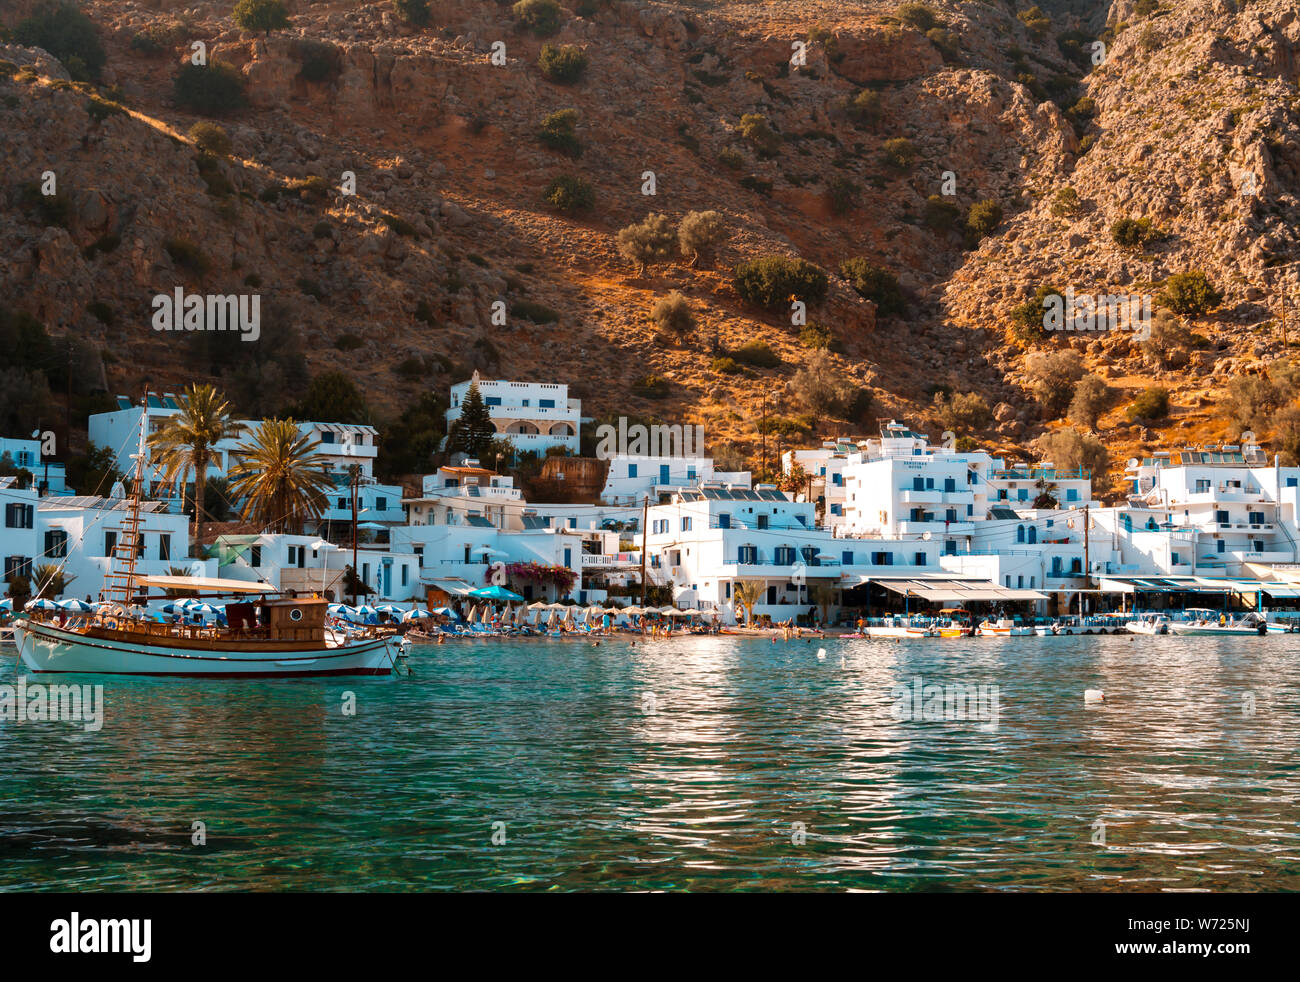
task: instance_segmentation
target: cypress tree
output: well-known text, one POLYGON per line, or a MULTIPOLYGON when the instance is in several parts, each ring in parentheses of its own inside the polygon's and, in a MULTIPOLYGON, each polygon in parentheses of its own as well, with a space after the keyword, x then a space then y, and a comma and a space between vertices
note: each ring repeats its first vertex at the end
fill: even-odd
POLYGON ((471 382, 461 406, 461 414, 453 425, 448 442, 448 452, 463 452, 472 457, 482 460, 496 437, 496 429, 491 420, 488 409, 475 382, 471 382))

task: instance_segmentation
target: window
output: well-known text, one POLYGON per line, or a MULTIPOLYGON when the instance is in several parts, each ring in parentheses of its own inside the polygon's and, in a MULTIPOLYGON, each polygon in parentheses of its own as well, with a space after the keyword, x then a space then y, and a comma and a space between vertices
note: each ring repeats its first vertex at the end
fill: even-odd
POLYGON ((1016 539, 1016 543, 1024 543, 1026 540, 1026 533, 1025 526, 1021 525, 1017 526, 1016 539))
POLYGON ((170 534, 160 534, 159 539, 159 560, 165 561, 170 559, 170 534))
POLYGON ((637 464, 632 463, 628 465, 628 478, 635 478, 638 476, 637 469, 637 464))
POLYGON ((955 508, 947 508, 945 514, 945 521, 950 523, 955 522, 958 520, 957 512, 955 508))
POLYGON ((718 518, 718 527, 722 529, 729 529, 731 526, 730 517, 730 513, 719 513, 718 518))
POLYGON ((834 503, 829 506, 830 514, 836 516, 842 515, 842 510, 841 505, 837 503, 834 503))
POLYGON ((408 585, 409 567, 405 562, 401 567, 401 575, 400 580, 401 586, 405 587, 408 585))
POLYGON ((681 529, 683 532, 690 531, 692 527, 692 521, 691 517, 683 517, 681 520, 681 529))
POLYGON ((502 405, 501 397, 487 396, 484 401, 486 406, 493 407, 498 407, 502 405))
POLYGON ((832 484, 835 486, 842 486, 843 482, 842 475, 838 472, 832 475, 832 484))
POLYGON ((889 566, 893 565, 893 552, 876 552, 872 554, 872 564, 882 566, 889 566))
POLYGON ((750 545, 738 546, 738 562, 742 565, 756 565, 758 562, 758 550, 756 546, 750 545))
POLYGON ((842 565, 852 565, 854 562, 854 554, 851 550, 842 551, 841 558, 842 565))
POLYGON ((4 576, 6 581, 14 577, 20 576, 30 578, 32 565, 31 557, 15 556, 5 557, 4 566, 4 576))
POLYGON ((1206 493, 1210 491, 1210 481, 1207 479, 1197 479, 1195 482, 1195 493, 1206 493))
POLYGON ((261 546, 256 545, 251 547, 249 555, 249 562, 252 567, 260 567, 262 564, 261 546))
POLYGON ((1017 490, 1017 500, 1022 501, 1027 501, 1029 496, 1027 488, 1021 488, 1017 490))
POLYGON ((1017 575, 1017 589, 1023 589, 1024 585, 1024 579, 1023 575, 1017 575))
POLYGON ((659 483, 665 485, 670 483, 671 476, 670 473, 670 465, 666 464, 661 464, 659 468, 659 483))
POLYGON ((386 497, 376 497, 375 502, 375 509, 379 511, 383 511, 387 510, 386 497))
POLYGON ((925 483, 925 488, 928 490, 933 490, 935 486, 934 478, 926 478, 925 483))
POLYGON ((687 468, 687 479, 690 481, 695 481, 697 474, 696 469, 693 465, 687 468))
POLYGON ((347 510, 349 507, 349 503, 347 497, 337 497, 337 508, 340 510, 347 510))
POLYGON ((1254 525, 1261 525, 1265 523, 1265 517, 1263 512, 1248 512, 1248 523, 1254 525))
POLYGON ((1180 556, 1178 552, 1171 552, 1171 565, 1177 566, 1181 564, 1180 556))
POLYGON ((539 408, 555 408, 555 401, 552 399, 539 399, 539 408))
POLYGON ((1218 524, 1229 524, 1230 520, 1228 510, 1216 510, 1215 515, 1216 515, 1215 520, 1218 524))
POLYGON ((5 509, 5 526, 9 528, 26 529, 33 528, 34 509, 32 505, 20 503, 7 503, 5 509))
POLYGON ((331 444, 335 442, 335 434, 330 431, 322 431, 320 442, 323 444, 331 444))
POLYGON ((1071 574, 1078 574, 1082 572, 1082 559, 1079 557, 1071 557, 1071 574))
POLYGON ((104 555, 110 557, 114 555, 117 542, 117 531, 106 531, 104 539, 104 555))
POLYGON ((67 532, 61 529, 53 529, 45 531, 44 544, 45 558, 63 558, 67 556, 67 532))
POLYGON ((1062 557, 1058 556, 1053 556, 1051 566, 1051 577, 1060 577, 1062 574, 1062 557))
POLYGON ((914 554, 914 565, 919 566, 926 566, 926 553, 922 552, 918 552, 914 554))
POLYGON ((1066 488, 1066 502, 1077 502, 1079 499, 1079 493, 1077 488, 1066 488))
POLYGON ((913 490, 918 491, 924 490, 924 479, 919 476, 913 478, 913 490))
POLYGON ((781 546, 774 549, 774 565, 787 566, 794 565, 795 561, 796 553, 794 548, 790 546, 781 546))
POLYGON ((767 529, 769 526, 768 515, 764 514, 760 514, 756 516, 757 520, 757 529, 767 529))
POLYGON ((1036 527, 1030 526, 1027 531, 1027 542, 1030 544, 1035 544, 1037 539, 1036 527))
POLYGON ((1219 539, 1216 544, 1217 552, 1221 554, 1226 552, 1226 541, 1222 539, 1219 539))
POLYGON ((1298 483, 1298 479, 1295 477, 1288 477, 1286 480, 1286 484, 1285 486, 1289 488, 1293 487, 1297 487, 1298 483))
POLYGON ((944 492, 952 492, 956 490, 955 478, 948 477, 944 479, 944 492))

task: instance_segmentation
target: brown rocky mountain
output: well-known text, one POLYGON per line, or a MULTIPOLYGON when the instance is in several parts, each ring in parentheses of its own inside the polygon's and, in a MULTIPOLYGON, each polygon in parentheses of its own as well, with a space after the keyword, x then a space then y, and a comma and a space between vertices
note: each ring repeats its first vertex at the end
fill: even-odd
POLYGON ((102 70, 33 46, 21 25, 39 3, 4 0, 0 22, 14 32, 0 50, 0 303, 101 350, 110 393, 214 379, 249 413, 277 411, 300 396, 308 373, 347 372, 382 420, 476 368, 499 377, 568 381, 593 415, 636 413, 705 425, 709 443, 753 451, 763 413, 779 418, 777 444, 872 430, 876 416, 899 415, 938 434, 946 426, 1028 459, 1034 438, 1067 423, 1035 382, 1033 352, 1069 349, 1111 388, 1096 428, 1115 465, 1140 448, 1234 436, 1243 424, 1286 447, 1288 389, 1254 414, 1224 409, 1229 379, 1265 375, 1284 348, 1280 303, 1297 282, 1296 222, 1300 176, 1300 15, 1289 0, 1059 0, 907 4, 810 0, 710 2, 567 1, 551 32, 529 29, 509 3, 432 0, 428 26, 411 25, 388 2, 288 1, 289 27, 254 34, 235 27, 230 2, 82 0, 106 55, 102 70), (1098 295, 1158 294, 1167 277, 1197 269, 1223 296, 1206 315, 1183 301, 1185 333, 1159 359, 1129 331, 1054 334, 1016 329, 1016 311, 1044 287, 1098 295), (260 294, 263 336, 248 343, 153 331, 151 299, 180 287, 194 294, 260 294), (731 235, 710 263, 671 256, 642 270, 618 251, 618 230, 660 212, 673 222, 702 209, 720 212, 731 235), (768 310, 742 299, 732 278, 737 264, 769 255, 798 256, 830 273, 825 299, 808 305, 813 331, 793 323, 784 298, 768 310), (174 82, 198 42, 242 84, 246 107, 197 113, 174 82), (649 311, 673 290, 684 294, 696 325, 682 340, 666 336, 649 311), (538 63, 545 45, 580 48, 586 65, 575 82, 549 81, 538 63), (591 207, 566 213, 543 200, 550 181, 578 176, 591 188, 591 207), (1127 412, 1133 398, 1154 384, 1169 389, 1168 415, 1127 412), (225 129, 230 151, 200 152, 189 133, 205 119, 225 129), (978 393, 989 411, 936 411, 934 393, 978 393), (896 275, 855 285, 840 270, 855 256, 896 275), (576 109, 575 131, 552 119, 550 147, 538 135, 547 116, 576 109), (1131 231, 1123 246, 1111 232, 1117 220, 1147 219, 1131 231), (47 171, 58 180, 54 201, 38 193, 47 171))

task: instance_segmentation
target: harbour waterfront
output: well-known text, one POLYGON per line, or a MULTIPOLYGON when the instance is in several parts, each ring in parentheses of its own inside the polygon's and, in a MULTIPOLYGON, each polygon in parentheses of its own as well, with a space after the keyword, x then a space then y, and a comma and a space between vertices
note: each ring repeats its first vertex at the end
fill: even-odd
MULTIPOLYGON (((1260 638, 1088 637, 772 643, 762 638, 698 637, 656 642, 471 642, 413 649, 410 679, 239 683, 104 678, 105 725, 97 733, 54 722, 0 723, 0 890, 822 890, 1279 891, 1300 889, 1300 770, 1296 762, 1300 636, 1260 638), (900 718, 899 696, 921 685, 996 687, 997 721, 900 718), (1084 706, 1085 689, 1105 690, 1105 704, 1084 706), (192 845, 194 822, 204 822, 206 845, 192 845), (356 694, 356 715, 344 715, 348 692, 356 694)), ((15 661, 5 658, 0 684, 16 683, 15 661)))

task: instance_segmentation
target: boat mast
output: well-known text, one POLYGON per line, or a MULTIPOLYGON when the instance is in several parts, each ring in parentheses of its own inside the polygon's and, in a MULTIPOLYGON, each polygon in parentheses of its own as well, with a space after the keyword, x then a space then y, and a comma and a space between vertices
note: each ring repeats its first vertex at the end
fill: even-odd
POLYGON ((135 463, 127 506, 127 511, 115 545, 112 570, 105 576, 105 599, 129 606, 135 591, 136 566, 140 540, 140 512, 148 421, 149 417, 148 408, 149 393, 146 388, 142 410, 137 451, 132 457, 135 463))

